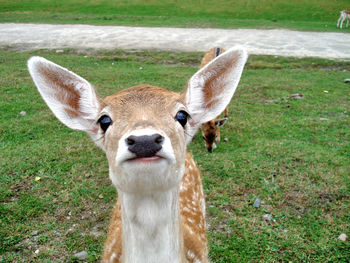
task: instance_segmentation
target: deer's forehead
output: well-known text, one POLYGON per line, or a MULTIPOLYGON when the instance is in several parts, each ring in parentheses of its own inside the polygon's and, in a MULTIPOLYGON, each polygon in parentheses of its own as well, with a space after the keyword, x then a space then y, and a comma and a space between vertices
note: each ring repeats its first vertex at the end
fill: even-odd
POLYGON ((210 121, 209 121, 203 124, 202 127, 203 132, 207 133, 211 133, 216 131, 216 127, 215 122, 216 121, 212 120, 210 121))
POLYGON ((146 111, 164 112, 164 110, 168 110, 173 107, 177 104, 182 102, 179 94, 157 87, 148 85, 140 85, 142 86, 137 86, 124 90, 113 95, 109 96, 104 99, 104 104, 113 110, 120 111, 130 110, 137 111, 139 110, 146 111))

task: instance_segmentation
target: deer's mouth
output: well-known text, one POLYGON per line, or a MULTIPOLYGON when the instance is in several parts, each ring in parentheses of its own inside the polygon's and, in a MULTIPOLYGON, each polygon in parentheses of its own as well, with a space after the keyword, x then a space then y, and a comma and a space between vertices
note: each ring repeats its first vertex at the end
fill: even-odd
POLYGON ((156 155, 148 157, 137 157, 126 160, 129 161, 134 162, 149 163, 156 162, 162 160, 160 159, 164 159, 163 157, 156 155))

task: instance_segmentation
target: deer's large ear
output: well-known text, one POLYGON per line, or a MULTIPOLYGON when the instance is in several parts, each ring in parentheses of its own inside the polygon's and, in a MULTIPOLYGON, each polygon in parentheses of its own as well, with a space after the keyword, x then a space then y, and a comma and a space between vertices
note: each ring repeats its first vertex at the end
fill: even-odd
POLYGON ((41 57, 33 57, 28 60, 28 67, 30 74, 42 97, 46 103, 58 119, 67 126, 73 129, 81 130, 88 133, 95 138, 98 132, 98 127, 96 123, 96 119, 98 115, 100 105, 98 97, 89 82, 72 72, 41 57))
POLYGON ((191 118, 189 121, 189 141, 201 124, 216 118, 228 105, 237 87, 245 64, 248 56, 246 51, 240 47, 234 47, 216 58, 192 76, 189 82, 188 88, 185 92, 185 100, 186 106, 189 111, 191 118))

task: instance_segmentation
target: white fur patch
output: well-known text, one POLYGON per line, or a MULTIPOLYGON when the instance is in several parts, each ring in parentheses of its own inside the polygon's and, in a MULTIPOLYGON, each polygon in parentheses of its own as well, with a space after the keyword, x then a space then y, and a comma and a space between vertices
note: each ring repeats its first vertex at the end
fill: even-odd
POLYGON ((176 188, 165 192, 159 192, 149 195, 120 193, 123 210, 122 214, 123 218, 123 237, 125 240, 123 250, 126 262, 140 263, 147 262, 163 262, 176 263, 180 262, 179 247, 180 242, 179 237, 179 222, 178 220, 179 214, 177 202, 177 196, 178 194, 176 188))

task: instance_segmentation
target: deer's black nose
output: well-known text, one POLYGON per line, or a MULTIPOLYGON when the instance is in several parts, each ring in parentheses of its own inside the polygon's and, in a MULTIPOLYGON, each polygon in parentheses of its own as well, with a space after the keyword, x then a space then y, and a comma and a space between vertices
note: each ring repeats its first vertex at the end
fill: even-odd
POLYGON ((155 134, 151 135, 137 136, 132 135, 125 139, 127 145, 130 152, 134 153, 138 158, 147 157, 151 157, 155 155, 159 150, 161 150, 164 139, 164 137, 159 134, 155 134))

